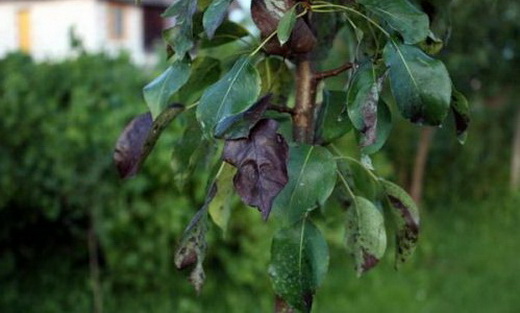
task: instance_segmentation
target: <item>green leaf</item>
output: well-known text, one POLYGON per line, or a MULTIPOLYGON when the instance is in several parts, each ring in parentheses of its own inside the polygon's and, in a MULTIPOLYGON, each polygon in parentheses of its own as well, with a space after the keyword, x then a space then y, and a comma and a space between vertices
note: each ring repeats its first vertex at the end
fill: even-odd
POLYGON ((384 254, 387 242, 386 233, 384 225, 384 218, 382 212, 370 201, 362 197, 356 196, 352 201, 351 205, 347 211, 346 222, 346 231, 345 236, 347 249, 354 258, 356 271, 360 275, 376 266, 384 254))
POLYGON ((213 221, 222 231, 225 237, 228 224, 231 214, 231 202, 233 198, 233 177, 237 170, 229 164, 224 162, 223 167, 219 176, 215 181, 215 183, 217 190, 215 196, 208 207, 208 211, 213 221))
POLYGON ((174 118, 184 111, 184 107, 179 105, 172 105, 162 112, 156 120, 152 122, 151 113, 142 114, 133 119, 124 129, 117 141, 113 158, 118 169, 119 173, 122 178, 128 178, 136 174, 148 156, 151 152, 162 132, 174 118))
POLYGON ((378 107, 379 98, 384 77, 379 69, 370 62, 364 64, 356 70, 348 90, 347 99, 347 106, 348 114, 353 125, 361 134, 360 146, 364 147, 369 146, 375 143, 377 139, 378 107))
POLYGON ((177 60, 160 75, 147 85, 144 87, 143 92, 145 100, 154 119, 168 106, 171 98, 189 79, 191 71, 191 66, 189 63, 179 60, 177 60))
POLYGON ((285 187, 275 200, 273 206, 275 211, 290 223, 300 219, 308 212, 325 202, 332 192, 336 182, 336 163, 332 154, 325 148, 320 146, 300 145, 290 147, 288 169, 289 181, 285 187))
POLYGON ((201 49, 206 49, 215 47, 232 42, 238 40, 243 37, 250 35, 250 33, 244 27, 239 24, 232 22, 228 20, 225 20, 216 31, 214 35, 211 40, 207 38, 202 38, 200 46, 201 49))
POLYGON ((429 32, 429 25, 428 16, 423 12, 418 9, 407 0, 358 0, 359 3, 363 5, 370 11, 388 23, 390 27, 400 33, 407 44, 415 44, 425 39, 429 32))
POLYGON ((361 152, 364 154, 372 154, 380 150, 384 145, 389 136, 393 126, 392 119, 392 114, 389 108, 384 101, 380 98, 378 105, 377 115, 376 138, 375 142, 372 144, 361 148, 361 152))
POLYGON ((296 7, 294 6, 285 12, 283 16, 280 20, 277 29, 277 34, 279 41, 281 45, 285 44, 289 39, 293 30, 294 26, 296 22, 296 7))
MULTIPOLYGON (((228 117, 237 115, 249 109, 256 101, 260 92, 260 79, 257 71, 251 63, 250 58, 244 56, 237 60, 232 69, 217 82, 210 87, 204 92, 197 108, 197 116, 206 137, 210 138, 214 136, 215 126, 228 117)), ((225 134, 225 130, 221 130, 221 134, 225 134)))
POLYGON ((258 63, 256 67, 259 72, 262 82, 262 89, 261 94, 265 94, 269 93, 273 94, 271 101, 275 104, 280 105, 287 104, 289 95, 292 94, 294 87, 293 74, 282 58, 270 56, 265 58, 258 63))
POLYGON ((187 106, 192 104, 199 100, 202 94, 207 87, 215 83, 219 79, 221 71, 219 60, 209 57, 198 57, 193 61, 191 74, 189 79, 185 85, 177 91, 177 97, 179 102, 184 104, 187 106))
POLYGON ((165 31, 164 36, 166 40, 172 47, 176 53, 177 59, 182 59, 185 55, 193 46, 193 16, 197 8, 197 0, 174 0, 172 4, 162 15, 162 17, 175 19, 175 26, 165 31))
POLYGON ((444 46, 444 42, 433 33, 429 31, 429 34, 426 39, 421 42, 420 42, 418 46, 425 52, 430 55, 435 55, 439 53, 442 49, 444 46))
POLYGON ((391 41, 385 46, 383 54, 386 65, 390 67, 389 72, 391 89, 402 115, 413 123, 433 125, 440 125, 447 115, 450 104, 452 89, 451 81, 447 70, 442 62, 432 58, 416 47, 402 44, 391 41))
POLYGON ((470 116, 469 105, 467 100, 465 96, 457 90, 453 88, 451 107, 454 117, 457 137, 459 142, 464 145, 467 137, 467 130, 469 126, 470 120, 470 116))
POLYGON ((344 105, 347 93, 343 91, 337 91, 323 90, 323 99, 316 125, 316 142, 323 143, 329 143, 343 136, 353 128, 349 117, 344 105))
POLYGON ((207 35, 209 39, 212 39, 215 33, 216 29, 220 26, 224 19, 227 13, 227 10, 231 1, 232 0, 214 0, 206 10, 203 17, 203 25, 207 35))
POLYGON ((414 252, 418 238, 419 232, 419 211, 414 201, 402 188, 395 184, 385 180, 380 180, 383 186, 390 204, 390 208, 393 216, 396 227, 396 254, 395 265, 397 269, 402 263, 407 261, 414 252))
POLYGON ((295 223, 291 226, 280 230, 274 237, 271 250, 271 263, 269 267, 269 273, 276 294, 281 297, 289 304, 295 308, 304 312, 310 312, 312 306, 313 298, 317 288, 320 286, 328 270, 329 256, 327 244, 317 227, 310 221, 304 219, 295 223))
POLYGON ((351 176, 355 193, 360 195, 372 201, 378 200, 380 193, 380 189, 381 187, 377 179, 375 178, 373 173, 368 169, 359 161, 352 158, 346 158, 337 163, 343 176, 351 176), (347 171, 350 175, 346 175, 347 171), (348 169, 344 166, 347 165, 348 169))
POLYGON ((174 262, 178 269, 183 269, 189 267, 194 266, 190 274, 189 279, 199 294, 205 279, 205 275, 203 267, 203 263, 206 251, 206 241, 205 237, 207 229, 207 215, 208 206, 214 197, 217 191, 216 187, 213 183, 209 191, 204 204, 191 221, 184 232, 182 239, 175 253, 174 262))

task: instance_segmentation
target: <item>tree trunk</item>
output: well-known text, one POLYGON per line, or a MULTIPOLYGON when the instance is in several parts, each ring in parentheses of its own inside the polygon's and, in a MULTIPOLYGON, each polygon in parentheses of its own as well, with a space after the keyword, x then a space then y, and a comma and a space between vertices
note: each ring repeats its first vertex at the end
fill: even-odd
POLYGON ((414 164, 412 180, 410 190, 410 194, 416 203, 420 203, 422 199, 423 187, 424 179, 424 175, 429 152, 434 132, 434 128, 430 127, 426 127, 421 130, 420 137, 417 149, 416 156, 414 164))
POLYGON ((511 189, 514 191, 519 189, 520 183, 520 108, 518 110, 516 118, 515 131, 512 146, 511 172, 511 189))

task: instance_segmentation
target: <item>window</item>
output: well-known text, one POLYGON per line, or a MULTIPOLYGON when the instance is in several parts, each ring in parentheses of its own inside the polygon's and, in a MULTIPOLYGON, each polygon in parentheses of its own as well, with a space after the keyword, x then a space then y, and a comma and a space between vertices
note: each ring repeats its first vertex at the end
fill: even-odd
POLYGON ((22 10, 18 11, 17 17, 18 27, 18 36, 19 48, 24 52, 30 52, 31 44, 31 40, 30 31, 31 25, 30 12, 27 8, 22 10))
POLYGON ((109 26, 108 24, 109 37, 112 39, 124 39, 125 35, 125 10, 124 6, 119 5, 115 4, 109 4, 108 13, 108 20, 109 26))

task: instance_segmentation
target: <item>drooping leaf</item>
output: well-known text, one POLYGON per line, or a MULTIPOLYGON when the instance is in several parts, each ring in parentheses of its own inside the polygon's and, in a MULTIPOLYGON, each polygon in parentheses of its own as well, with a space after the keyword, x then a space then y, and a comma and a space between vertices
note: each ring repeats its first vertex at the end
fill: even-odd
POLYGON ((174 50, 178 59, 182 59, 185 55, 193 46, 193 16, 197 8, 197 0, 173 0, 173 2, 169 8, 162 14, 162 17, 175 19, 175 26, 165 31, 164 36, 166 40, 174 50))
POLYGON ((223 118, 215 127, 215 138, 236 139, 247 137, 249 135, 250 131, 262 117, 263 114, 269 106, 271 95, 269 94, 259 100, 247 110, 239 114, 223 118))
POLYGON ((353 125, 361 134, 360 145, 363 147, 369 146, 375 143, 377 139, 378 107, 379 98, 385 76, 380 73, 382 72, 369 61, 357 69, 353 77, 347 93, 347 104, 348 114, 353 125))
POLYGON ((414 201, 402 188, 395 184, 385 180, 380 180, 383 186, 389 201, 390 207, 396 226, 396 246, 397 244, 395 264, 396 268, 408 260, 413 253, 415 249, 419 233, 419 211, 414 201))
POLYGON ((425 39, 429 32, 429 25, 428 16, 423 12, 418 9, 407 0, 358 0, 357 2, 365 6, 370 11, 388 23, 390 27, 400 33, 407 44, 415 44, 425 39))
MULTIPOLYGON (((392 114, 390 110, 384 101, 381 98, 378 103, 377 115, 376 138, 375 142, 372 144, 361 148, 361 152, 368 155, 376 152, 380 150, 384 145, 389 136, 393 126, 392 119, 392 114)), ((361 139, 358 140, 361 141, 361 139)))
POLYGON ((202 94, 206 88, 214 83, 219 79, 221 71, 219 60, 209 57, 198 57, 193 61, 191 74, 188 81, 181 87, 177 93, 177 98, 179 102, 184 104, 187 106, 194 103, 199 100, 202 94))
POLYGON ((252 129, 249 137, 244 139, 232 140, 227 140, 224 148, 223 157, 225 161, 238 168, 238 172, 234 178, 234 185, 237 192, 245 203, 258 208, 262 214, 265 221, 269 216, 274 199, 288 182, 287 169, 288 147, 283 137, 276 133, 278 126, 277 122, 273 120, 265 119, 258 122, 256 126, 252 129))
POLYGON ((387 242, 386 233, 384 225, 384 218, 382 212, 370 201, 362 197, 357 196, 351 201, 351 206, 347 209, 346 220, 346 227, 345 240, 347 249, 354 258, 356 270, 359 276, 377 265, 384 254, 387 242))
POLYGON ((155 144, 165 127, 179 114, 184 110, 184 107, 179 105, 172 105, 162 112, 154 122, 150 113, 141 114, 133 119, 125 128, 116 142, 115 151, 113 157, 119 172, 120 178, 128 178, 136 174, 140 167, 152 150, 155 144))
POLYGON ((444 42, 434 34, 435 33, 430 32, 426 39, 419 43, 419 47, 425 52, 430 55, 435 55, 439 53, 442 49, 444 46, 444 42))
MULTIPOLYGON (((218 81, 206 90, 202 96, 197 109, 197 117, 202 127, 204 134, 209 138, 213 137, 215 132, 215 126, 224 119, 231 116, 237 115, 246 111, 253 105, 258 97, 260 90, 260 79, 257 71, 251 63, 250 57, 241 57, 234 65, 231 70, 218 81)), ((221 130, 221 134, 225 134, 225 130, 221 130)))
POLYGON ((250 35, 247 29, 241 25, 230 21, 225 19, 216 31, 211 39, 206 38, 202 38, 200 46, 201 49, 206 49, 215 47, 238 40, 246 36, 250 35))
POLYGON ((171 98, 189 79, 191 71, 191 65, 183 60, 177 60, 160 75, 147 85, 144 87, 143 92, 145 100, 154 119, 170 104, 169 102, 171 98))
POLYGON ((224 162, 221 173, 215 181, 217 191, 215 196, 209 205, 208 211, 213 221, 222 231, 225 237, 228 224, 231 214, 231 204, 233 193, 233 177, 236 173, 236 169, 230 165, 224 162))
POLYGON ((303 219, 288 227, 280 230, 274 237, 271 249, 271 262, 269 268, 269 272, 275 293, 293 307, 304 312, 310 312, 312 306, 313 298, 317 288, 321 285, 328 269, 329 255, 327 244, 317 227, 310 221, 303 219))
POLYGON ((465 96, 457 90, 453 89, 451 105, 451 109, 453 113, 455 121, 456 132, 458 140, 461 144, 465 143, 467 136, 467 130, 469 126, 470 120, 469 104, 465 96))
POLYGON ((352 129, 352 124, 344 105, 347 94, 343 91, 339 91, 323 90, 323 100, 317 120, 315 132, 315 142, 321 143, 329 143, 341 137, 347 133, 352 129))
POLYGON ((333 191, 336 181, 336 163, 332 155, 326 148, 319 146, 302 145, 290 147, 288 168, 289 180, 286 186, 274 201, 274 207, 278 215, 281 215, 283 219, 290 223, 299 220, 308 212, 325 202, 333 191))
POLYGON ((277 29, 277 34, 279 41, 281 45, 285 44, 289 39, 293 30, 294 26, 296 22, 296 7, 294 6, 285 12, 283 16, 280 20, 277 29))
POLYGON ((447 114, 450 104, 452 90, 450 77, 444 65, 441 61, 432 58, 416 47, 402 44, 395 42, 390 42, 385 46, 383 54, 386 65, 389 66, 389 73, 391 89, 396 101, 402 115, 413 123, 433 125, 440 125, 443 121, 447 114))
POLYGON ((228 7, 232 0, 213 0, 213 1, 206 10, 203 17, 203 25, 207 35, 209 39, 212 39, 214 34, 216 30, 221 24, 226 16, 228 7))
POLYGON ((174 257, 174 263, 178 269, 182 269, 193 266, 189 278, 190 281, 195 288, 197 292, 200 292, 205 279, 205 275, 203 267, 203 263, 206 251, 206 241, 205 236, 207 229, 207 215, 208 206, 214 197, 217 191, 217 187, 214 183, 210 188, 204 204, 200 210, 196 214, 190 222, 184 233, 174 257))

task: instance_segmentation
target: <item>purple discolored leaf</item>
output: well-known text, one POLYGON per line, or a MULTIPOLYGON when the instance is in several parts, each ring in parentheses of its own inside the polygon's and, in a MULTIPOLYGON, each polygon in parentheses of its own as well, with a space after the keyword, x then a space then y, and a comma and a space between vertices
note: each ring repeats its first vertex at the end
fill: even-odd
POLYGON ((276 121, 269 119, 265 119, 259 121, 251 131, 248 138, 235 140, 227 140, 224 148, 223 157, 225 161, 237 167, 238 171, 234 178, 234 185, 236 190, 244 202, 249 205, 256 207, 261 211, 264 220, 267 220, 275 198, 288 182, 287 164, 288 158, 288 146, 285 140, 281 135, 277 133, 278 125, 276 121))
POLYGON ((150 113, 141 114, 133 119, 125 128, 117 140, 113 157, 120 176, 124 179, 131 177, 137 173, 141 165, 150 153, 163 130, 176 116, 184 110, 184 107, 180 105, 171 105, 159 115, 154 122, 150 113))

